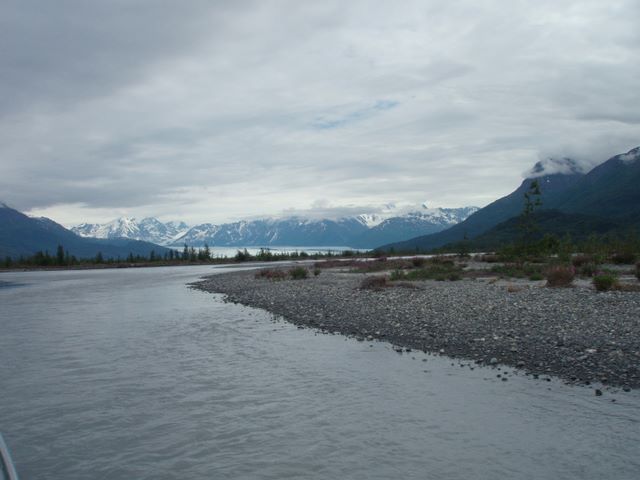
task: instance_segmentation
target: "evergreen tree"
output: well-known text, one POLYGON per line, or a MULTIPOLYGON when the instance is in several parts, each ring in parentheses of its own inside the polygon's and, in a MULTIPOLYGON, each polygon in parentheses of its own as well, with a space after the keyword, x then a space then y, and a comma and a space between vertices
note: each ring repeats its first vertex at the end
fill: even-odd
POLYGON ((58 245, 57 247, 56 254, 56 264, 59 265, 63 265, 64 263, 64 250, 62 245, 58 245))
POLYGON ((98 252, 95 258, 95 263, 99 264, 104 263, 104 259, 102 253, 100 252, 98 252))
POLYGON ((520 218, 520 227, 522 234, 522 244, 524 253, 528 253, 529 247, 533 241, 533 237, 538 229, 533 216, 535 209, 542 205, 541 192, 538 180, 533 180, 524 195, 524 206, 520 218))

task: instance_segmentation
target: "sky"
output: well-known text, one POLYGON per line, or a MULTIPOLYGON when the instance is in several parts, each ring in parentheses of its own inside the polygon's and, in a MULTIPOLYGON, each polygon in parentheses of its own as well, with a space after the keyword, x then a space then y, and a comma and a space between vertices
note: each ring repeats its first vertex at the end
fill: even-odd
POLYGON ((290 1, 34 0, 3 0, 0 11, 0 200, 30 214, 47 216, 66 225, 108 221, 121 215, 216 223, 260 216, 321 212, 326 216, 371 211, 386 203, 423 203, 440 207, 483 206, 515 189, 537 160, 568 156, 588 167, 640 145, 640 3, 636 0, 521 0, 290 1))

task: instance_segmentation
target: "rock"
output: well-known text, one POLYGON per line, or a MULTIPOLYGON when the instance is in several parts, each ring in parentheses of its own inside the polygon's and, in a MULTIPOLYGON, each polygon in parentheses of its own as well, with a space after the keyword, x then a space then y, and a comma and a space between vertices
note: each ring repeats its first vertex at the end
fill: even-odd
POLYGON ((598 396, 602 396, 603 394, 603 393, 600 389, 596 389, 595 391, 595 395, 598 396))
POLYGON ((494 365, 498 364, 498 359, 496 357, 492 357, 489 362, 490 365, 494 365))

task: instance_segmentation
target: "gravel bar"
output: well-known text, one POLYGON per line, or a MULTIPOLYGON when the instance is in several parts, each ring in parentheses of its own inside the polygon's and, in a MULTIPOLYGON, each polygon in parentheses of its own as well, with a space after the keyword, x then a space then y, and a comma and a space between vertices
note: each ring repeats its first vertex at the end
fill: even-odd
POLYGON ((589 384, 595 382, 626 389, 640 387, 640 292, 597 292, 587 288, 548 288, 537 285, 529 285, 516 289, 508 289, 503 285, 469 279, 453 282, 423 281, 409 287, 397 286, 375 290, 363 290, 359 288, 364 275, 324 269, 319 276, 305 279, 276 281, 254 277, 255 271, 232 272, 208 277, 192 286, 201 290, 225 294, 227 301, 264 309, 295 324, 356 337, 363 341, 381 340, 392 342, 398 352, 416 349, 474 361, 479 364, 512 366, 534 375, 554 375, 574 383, 589 384))

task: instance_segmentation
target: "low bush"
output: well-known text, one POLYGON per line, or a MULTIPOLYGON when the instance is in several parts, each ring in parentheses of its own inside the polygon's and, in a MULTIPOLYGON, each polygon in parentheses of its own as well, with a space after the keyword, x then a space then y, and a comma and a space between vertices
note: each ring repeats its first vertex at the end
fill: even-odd
POLYGON ((288 274, 284 270, 272 269, 262 269, 255 273, 255 278, 262 278, 270 280, 282 280, 286 278, 288 274))
POLYGON ((358 265, 362 263, 357 260, 343 260, 336 259, 332 260, 327 260, 315 262, 314 267, 319 268, 326 268, 347 267, 353 267, 358 265))
POLYGON ((379 290, 388 286, 388 280, 386 276, 367 276, 362 280, 360 285, 360 289, 379 290))
POLYGON ((571 261, 572 261, 573 266, 577 268, 584 266, 586 264, 593 264, 594 260, 592 256, 588 255, 581 254, 573 257, 571 261))
POLYGON ((399 280, 432 280, 443 281, 447 280, 454 281, 462 279, 462 269, 451 264, 438 264, 436 265, 429 265, 424 268, 414 269, 407 271, 402 271, 398 269, 393 272, 390 279, 394 281, 399 280))
POLYGON ((314 276, 318 276, 321 272, 321 269, 317 267, 315 267, 313 271, 314 276))
POLYGON ((442 255, 438 255, 433 257, 429 258, 429 263, 433 264, 434 265, 454 265, 454 260, 449 256, 442 255))
POLYGON ((361 261, 354 265, 351 271, 354 273, 369 273, 399 269, 409 269, 413 267, 409 260, 399 259, 385 260, 381 261, 377 260, 373 261, 361 261))
POLYGON ((571 285, 573 281, 575 274, 575 270, 573 266, 565 265, 557 265, 549 268, 546 272, 547 287, 566 287, 571 285))
POLYGON ((543 274, 543 265, 523 263, 525 264, 517 263, 510 263, 502 265, 492 266, 491 271, 498 274, 503 277, 514 278, 524 278, 543 274))
POLYGON ((292 279, 297 280, 304 279, 308 278, 308 271, 306 268, 298 266, 298 267, 291 268, 288 272, 288 273, 291 278, 292 279))
POLYGON ((411 265, 412 263, 413 267, 419 268, 424 266, 426 262, 426 259, 423 257, 413 257, 411 260, 411 265))
POLYGON ((497 263, 502 261, 502 259, 499 255, 493 254, 486 254, 482 255, 475 256, 475 260, 488 263, 497 263))
POLYGON ((452 272, 448 275, 447 279, 450 281, 458 281, 462 279, 462 275, 457 272, 452 272))
POLYGON ((615 264, 631 264, 635 263, 637 257, 635 253, 629 252, 619 252, 611 255, 611 262, 615 264))
POLYGON ((542 273, 538 272, 533 272, 535 273, 530 274, 528 278, 532 281, 540 281, 545 279, 544 275, 542 273))
POLYGON ((608 291, 613 289, 617 287, 618 283, 617 276, 611 273, 597 273, 593 278, 593 284, 597 291, 608 291))
POLYGON ((579 272, 582 276, 592 277, 598 272, 598 268, 597 264, 593 263, 585 263, 580 267, 579 272))

